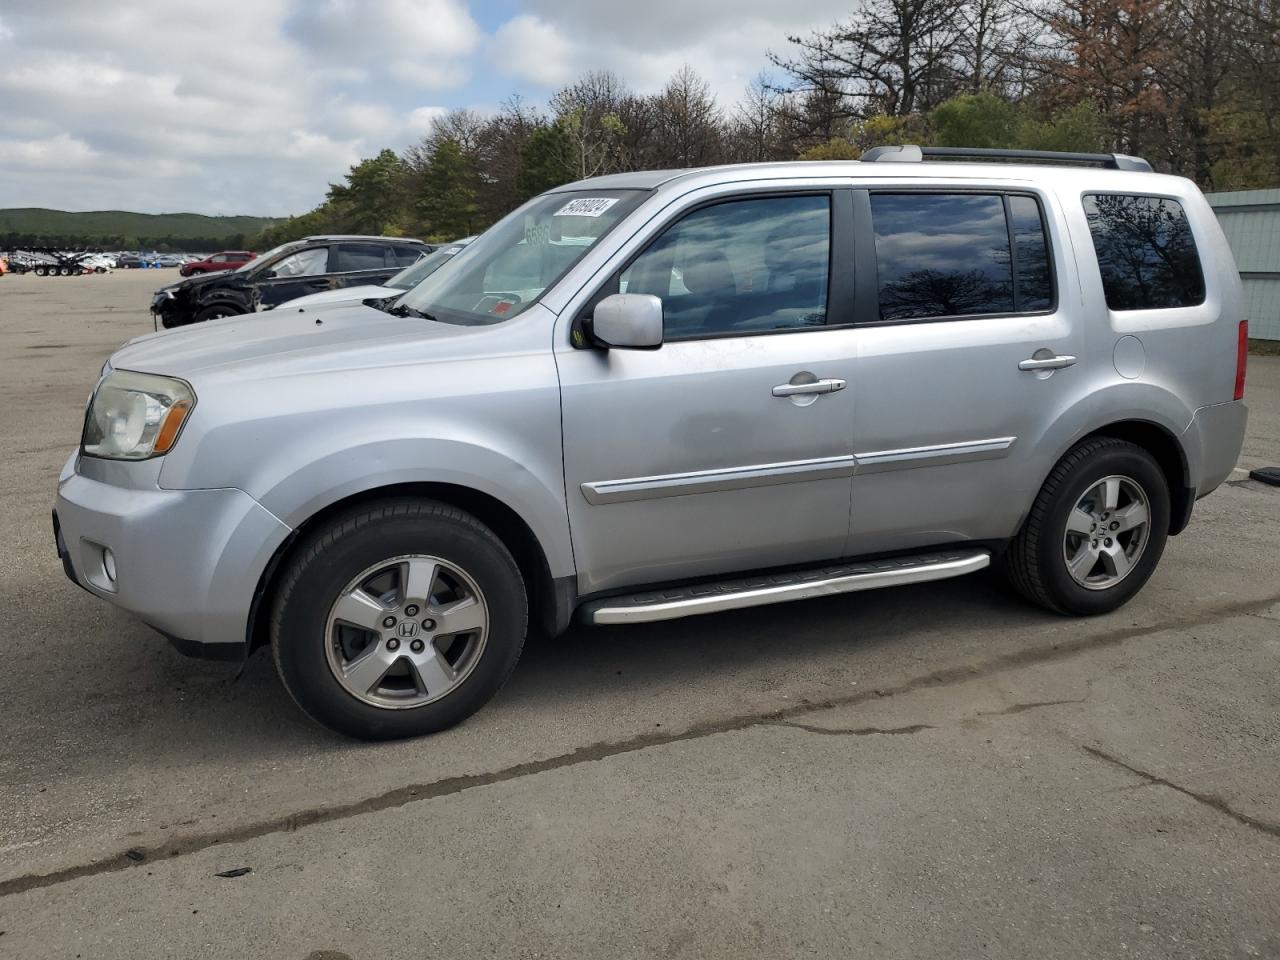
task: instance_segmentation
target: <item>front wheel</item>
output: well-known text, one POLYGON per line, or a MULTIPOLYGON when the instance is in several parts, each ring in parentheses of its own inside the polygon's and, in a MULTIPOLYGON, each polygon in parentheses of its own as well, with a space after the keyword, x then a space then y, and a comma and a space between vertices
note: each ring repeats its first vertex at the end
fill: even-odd
POLYGON ((1015 588, 1027 598, 1060 614, 1095 615, 1114 611, 1134 596, 1152 575, 1164 549, 1170 521, 1170 496, 1166 476, 1150 453, 1136 445, 1113 437, 1098 437, 1079 444, 1060 460, 1044 484, 1023 527, 1003 557, 1003 569, 1015 588))
POLYGON ((239 315, 242 312, 226 305, 216 305, 204 309, 195 316, 194 322, 202 322, 219 319, 231 316, 239 315))
POLYGON ((471 715, 495 695, 515 667, 526 637, 528 608, 523 579, 511 554, 493 532, 471 515, 446 504, 425 500, 394 500, 365 507, 334 519, 310 535, 284 569, 272 616, 272 645, 281 680, 300 707, 319 723, 348 736, 388 740, 444 730, 471 715))

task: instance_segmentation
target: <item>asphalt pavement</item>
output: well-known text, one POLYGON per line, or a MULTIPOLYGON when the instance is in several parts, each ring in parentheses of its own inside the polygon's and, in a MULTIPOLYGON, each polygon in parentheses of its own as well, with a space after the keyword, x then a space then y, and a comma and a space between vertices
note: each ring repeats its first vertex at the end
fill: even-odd
MULTIPOLYGON (((123 340, 149 330, 148 295, 174 272, 148 270, 75 278, 0 277, 0 607, 7 649, 0 675, 0 957, 405 958, 452 957, 1280 958, 1280 490, 1237 476, 1198 505, 1189 530, 1171 542, 1151 584, 1121 612, 1088 621, 1059 618, 1017 600, 991 575, 644 626, 574 630, 559 639, 534 638, 503 693, 463 726, 435 737, 386 745, 355 744, 316 727, 295 709, 262 652, 240 667, 183 659, 157 634, 66 581, 53 550, 49 516, 58 470, 77 441, 84 402, 105 356, 123 340)), ((1242 467, 1280 464, 1280 358, 1252 358, 1249 375, 1250 426, 1242 467)))

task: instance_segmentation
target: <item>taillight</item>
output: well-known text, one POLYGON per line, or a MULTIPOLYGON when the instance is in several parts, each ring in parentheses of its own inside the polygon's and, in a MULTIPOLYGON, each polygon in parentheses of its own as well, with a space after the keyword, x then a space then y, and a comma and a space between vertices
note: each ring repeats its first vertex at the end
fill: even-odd
POLYGON ((1243 320, 1239 323, 1238 332, 1237 359, 1234 393, 1233 399, 1237 401, 1243 399, 1245 386, 1248 344, 1248 320, 1243 320))

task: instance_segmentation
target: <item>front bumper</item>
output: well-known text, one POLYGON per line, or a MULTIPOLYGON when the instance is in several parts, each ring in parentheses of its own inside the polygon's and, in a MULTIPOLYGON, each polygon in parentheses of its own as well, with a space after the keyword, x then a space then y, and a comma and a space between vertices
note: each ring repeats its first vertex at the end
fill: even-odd
POLYGON ((73 456, 60 478, 54 516, 55 536, 67 575, 88 591, 132 613, 173 641, 184 653, 214 659, 236 659, 247 654, 247 625, 261 576, 274 553, 290 534, 290 529, 243 491, 237 489, 167 490, 154 486, 125 487, 80 474, 73 456), (109 576, 104 550, 113 553, 115 578, 109 576))

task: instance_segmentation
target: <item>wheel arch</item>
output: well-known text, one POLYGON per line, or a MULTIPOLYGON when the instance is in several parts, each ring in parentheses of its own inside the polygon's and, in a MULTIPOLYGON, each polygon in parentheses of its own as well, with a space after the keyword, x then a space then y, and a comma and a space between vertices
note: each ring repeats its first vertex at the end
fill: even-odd
POLYGON ((531 620, 552 636, 568 627, 576 601, 575 577, 553 577, 545 551, 527 521, 512 507, 490 494, 464 485, 432 481, 391 483, 357 491, 324 506, 303 521, 275 552, 260 576, 246 627, 246 653, 269 643, 269 612, 285 564, 309 532, 341 513, 378 501, 405 497, 436 500, 466 510, 490 528, 511 552, 524 578, 529 593, 531 620))
POLYGON ((1079 444, 1096 437, 1106 436, 1127 441, 1144 449, 1155 458, 1168 482, 1171 501, 1171 509, 1169 535, 1174 536, 1183 531, 1189 522, 1196 492, 1191 480, 1191 471, 1186 451, 1175 433, 1166 427, 1151 420, 1133 418, 1114 421, 1098 427, 1074 439, 1058 459, 1079 444))

